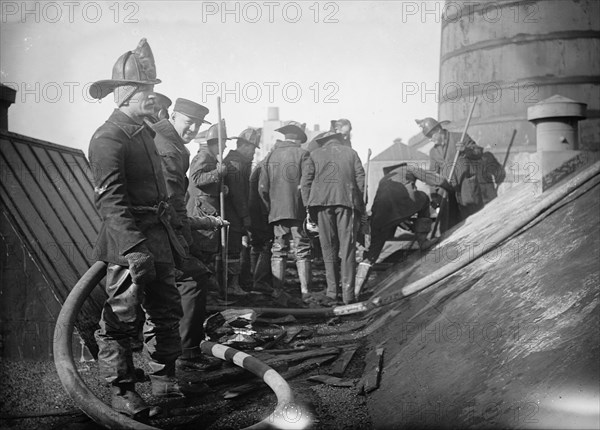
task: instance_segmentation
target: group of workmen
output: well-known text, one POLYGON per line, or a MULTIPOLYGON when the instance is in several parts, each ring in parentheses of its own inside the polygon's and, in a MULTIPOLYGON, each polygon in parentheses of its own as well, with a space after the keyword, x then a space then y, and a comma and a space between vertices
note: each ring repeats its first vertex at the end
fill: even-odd
POLYGON ((360 158, 350 143, 351 125, 349 120, 332 121, 332 128, 308 142, 304 124, 288 120, 277 130, 282 136, 263 160, 253 167, 254 154, 261 141, 261 129, 248 128, 235 138, 228 137, 224 120, 210 126, 192 163, 187 145, 196 137, 210 110, 196 102, 178 97, 169 115, 170 99, 153 91, 159 82, 150 45, 143 38, 136 49, 120 56, 113 68, 112 79, 97 81, 90 88, 90 96, 101 99, 112 93, 117 107, 90 140, 89 157, 94 173, 94 197, 103 222, 95 248, 97 259, 108 263, 105 290, 108 295, 96 335, 100 370, 112 390, 112 409, 138 420, 148 419, 151 409, 135 390, 136 374, 130 349, 143 320, 144 350, 149 363, 152 394, 158 397, 188 396, 200 393, 204 388, 180 382, 175 371, 203 371, 220 366, 220 361, 200 353, 208 290, 221 291, 223 298, 248 294, 243 286, 270 294, 276 301, 283 296, 287 257, 295 259, 302 299, 306 304, 317 303, 311 284, 313 249, 318 241, 326 272, 326 287, 317 304, 326 306, 353 303, 384 245, 399 225, 409 226, 422 249, 430 246, 431 206, 439 206, 442 232, 474 213, 495 196, 495 186, 504 176, 484 162, 484 151, 468 137, 462 141, 431 117, 419 122, 425 135, 435 141, 430 169, 404 164, 390 167, 381 181, 372 205, 372 214, 367 216, 364 198, 365 174, 360 158), (366 236, 372 239, 361 264, 356 266, 357 241, 367 245, 366 236), (451 178, 444 179, 445 169, 458 150, 460 160, 451 178), (433 187, 432 198, 415 188, 418 179, 433 187), (223 158, 223 141, 236 139, 236 147, 223 158), (226 231, 225 246, 219 230, 226 231))

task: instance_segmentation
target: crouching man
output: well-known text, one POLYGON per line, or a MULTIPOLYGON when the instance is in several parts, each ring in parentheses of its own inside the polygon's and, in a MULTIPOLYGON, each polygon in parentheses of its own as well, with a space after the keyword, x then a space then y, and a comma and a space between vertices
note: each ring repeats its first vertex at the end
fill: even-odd
POLYGON ((426 170, 411 164, 403 163, 399 165, 384 168, 384 176, 380 181, 373 203, 370 223, 371 231, 371 244, 357 270, 355 284, 355 295, 358 296, 368 276, 371 267, 377 260, 386 241, 393 237, 396 229, 399 225, 417 214, 413 227, 417 241, 422 251, 436 243, 426 238, 432 227, 432 221, 430 217, 430 200, 427 194, 417 189, 415 184, 417 179, 429 185, 452 191, 451 185, 440 175, 432 171, 426 170))

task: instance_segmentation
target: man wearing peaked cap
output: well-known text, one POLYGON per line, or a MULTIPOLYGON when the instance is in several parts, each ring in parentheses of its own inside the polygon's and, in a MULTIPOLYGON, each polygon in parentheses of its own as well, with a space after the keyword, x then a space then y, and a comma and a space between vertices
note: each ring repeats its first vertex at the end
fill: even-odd
POLYGON ((277 140, 274 147, 265 160, 264 168, 260 171, 259 184, 259 193, 265 209, 269 212, 268 221, 273 227, 274 240, 272 247, 271 267, 274 292, 274 296, 278 298, 283 291, 283 285, 288 254, 294 257, 298 271, 302 295, 304 299, 308 299, 311 281, 312 264, 311 242, 301 226, 306 215, 306 209, 311 183, 307 178, 314 173, 314 165, 308 152, 299 145, 306 142, 305 125, 294 121, 288 121, 280 128, 276 130, 285 136, 285 140, 277 140))
POLYGON ((182 343, 182 355, 178 360, 178 365, 187 369, 204 370, 220 365, 220 360, 212 362, 201 354, 200 343, 204 338, 203 324, 206 312, 206 298, 208 286, 215 283, 211 271, 199 260, 190 254, 190 247, 193 243, 192 224, 196 227, 201 226, 208 230, 212 231, 222 226, 222 220, 217 217, 208 216, 189 218, 187 213, 185 199, 189 181, 186 175, 189 167, 190 154, 185 145, 194 138, 209 111, 206 107, 187 99, 177 98, 171 118, 162 120, 153 125, 152 129, 156 132, 155 143, 162 162, 162 168, 166 183, 168 201, 175 211, 174 223, 176 233, 186 252, 185 258, 176 258, 176 266, 183 273, 177 280, 177 286, 181 295, 183 316, 180 322, 180 332, 182 343))
POLYGON ((109 298, 104 306, 96 337, 99 348, 98 360, 100 372, 112 389, 112 409, 137 419, 147 419, 149 408, 135 390, 136 377, 131 356, 130 340, 137 336, 139 305, 143 308, 146 318, 144 329, 145 352, 148 360, 153 393, 159 395, 182 394, 175 376, 175 362, 181 351, 181 347, 178 325, 182 314, 179 293, 175 284, 174 254, 182 256, 186 253, 178 242, 170 216, 170 208, 160 161, 153 139, 154 133, 143 120, 154 113, 154 85, 158 83, 152 52, 146 40, 142 39, 137 48, 122 55, 113 68, 112 79, 95 82, 90 88, 91 95, 100 99, 114 91, 117 107, 106 121, 92 136, 89 148, 89 157, 94 175, 94 198, 103 222, 94 250, 99 260, 108 263, 105 289, 109 298))
POLYGON ((365 179, 365 174, 358 153, 344 144, 344 135, 335 131, 329 131, 316 141, 321 146, 310 153, 315 166, 314 177, 307 178, 312 184, 307 204, 311 218, 317 221, 319 228, 319 236, 326 273, 327 288, 326 293, 330 303, 335 303, 337 299, 338 281, 341 281, 342 298, 345 305, 355 301, 354 287, 355 273, 355 245, 360 219, 365 210, 362 197, 365 179), (341 267, 338 266, 338 257, 341 257, 341 267))
MULTIPOLYGON (((230 150, 224 160, 227 170, 227 175, 224 180, 228 190, 228 194, 225 198, 225 215, 230 224, 228 240, 227 285, 227 293, 233 295, 246 295, 240 284, 240 276, 242 272, 241 258, 242 246, 242 237, 248 234, 251 225, 249 207, 248 209, 250 176, 255 150, 259 147, 262 129, 247 128, 237 138, 237 145, 235 150, 230 150)), ((242 280, 243 283, 252 280, 242 280)))

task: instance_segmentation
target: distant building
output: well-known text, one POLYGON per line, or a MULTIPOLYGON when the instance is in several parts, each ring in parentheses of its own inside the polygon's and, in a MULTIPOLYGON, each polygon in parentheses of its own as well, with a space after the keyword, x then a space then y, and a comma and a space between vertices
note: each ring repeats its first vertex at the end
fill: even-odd
MULTIPOLYGON (((279 118, 279 107, 269 107, 267 111, 267 119, 263 122, 260 148, 256 152, 255 161, 259 161, 265 158, 267 154, 271 151, 277 140, 283 139, 283 135, 275 130, 281 127, 283 123, 279 118)), ((308 138, 307 143, 318 134, 321 132, 319 124, 315 124, 312 129, 307 127, 305 131, 308 138)), ((301 118, 295 120, 302 122, 301 118)))

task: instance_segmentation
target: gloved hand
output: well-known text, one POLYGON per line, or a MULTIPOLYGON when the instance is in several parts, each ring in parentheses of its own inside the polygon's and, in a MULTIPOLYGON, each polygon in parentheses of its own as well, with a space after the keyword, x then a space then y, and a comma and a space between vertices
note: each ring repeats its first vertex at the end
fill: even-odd
POLYGON ((216 217, 211 216, 210 218, 214 219, 214 221, 216 225, 216 229, 223 227, 226 227, 230 225, 230 222, 224 219, 219 216, 214 216, 216 217))
POLYGON ((133 283, 142 285, 153 281, 156 277, 156 272, 154 262, 154 256, 142 242, 133 248, 125 256, 128 262, 130 272, 133 283))
POLYGON ((463 151, 464 151, 466 144, 465 146, 465 142, 461 141, 456 143, 456 149, 459 153, 463 151))
POLYGON ((430 195, 430 204, 433 209, 435 209, 439 208, 443 199, 443 197, 438 193, 435 192, 430 195))

